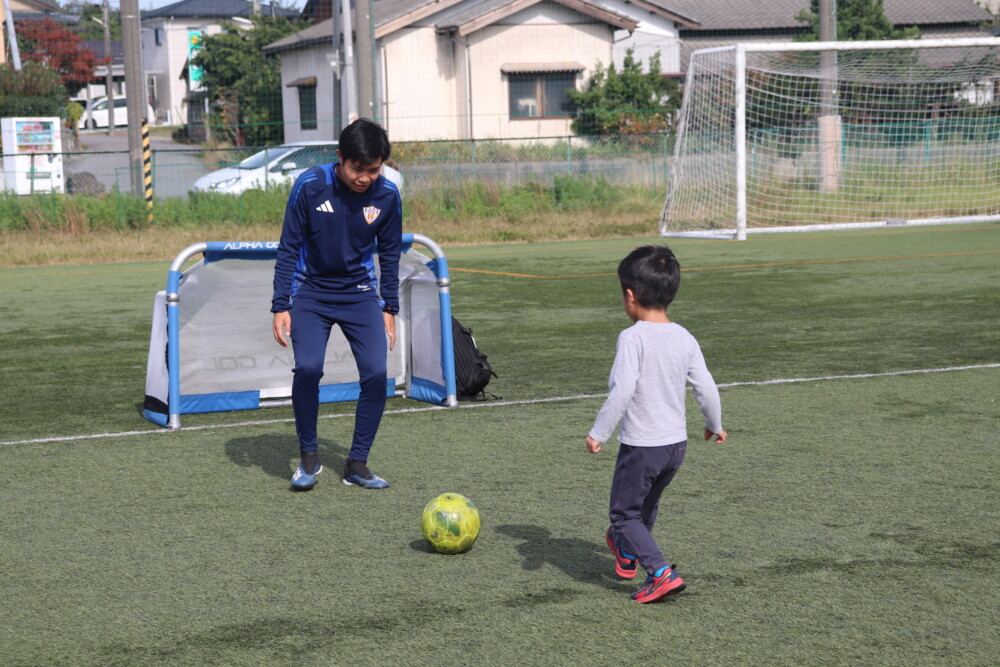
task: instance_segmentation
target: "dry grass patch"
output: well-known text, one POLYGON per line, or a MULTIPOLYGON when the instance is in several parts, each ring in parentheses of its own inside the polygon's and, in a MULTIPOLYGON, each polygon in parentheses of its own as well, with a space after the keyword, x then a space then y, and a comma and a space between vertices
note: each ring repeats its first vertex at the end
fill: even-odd
MULTIPOLYGON (((68 216, 64 230, 0 231, 0 267, 109 263, 126 261, 171 260, 184 248, 192 244, 207 241, 274 241, 280 237, 280 224, 188 226, 156 226, 143 229, 121 230, 104 230, 88 229, 86 217, 68 216)), ((619 210, 611 213, 587 210, 530 214, 513 219, 504 217, 470 217, 462 219, 412 216, 404 220, 404 230, 422 234, 445 246, 505 242, 523 242, 648 236, 656 230, 656 214, 646 209, 619 210)))

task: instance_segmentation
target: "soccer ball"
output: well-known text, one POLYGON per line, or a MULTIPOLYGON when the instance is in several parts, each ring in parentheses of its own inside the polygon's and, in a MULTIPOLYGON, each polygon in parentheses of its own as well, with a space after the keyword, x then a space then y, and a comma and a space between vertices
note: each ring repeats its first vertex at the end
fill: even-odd
POLYGON ((480 517, 477 507, 467 498, 457 493, 444 493, 435 498, 424 508, 421 518, 421 531, 428 543, 438 552, 448 554, 456 554, 468 550, 477 539, 480 529, 480 517))

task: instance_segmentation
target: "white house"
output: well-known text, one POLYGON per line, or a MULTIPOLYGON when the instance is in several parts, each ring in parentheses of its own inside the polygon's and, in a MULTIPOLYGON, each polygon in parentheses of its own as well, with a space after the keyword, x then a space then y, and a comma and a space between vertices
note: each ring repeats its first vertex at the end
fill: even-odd
MULTIPOLYGON (((379 119, 397 141, 567 136, 572 122, 567 89, 582 86, 598 62, 605 64, 612 62, 615 31, 635 32, 639 21, 609 8, 607 0, 552 0, 380 0, 374 3, 374 57, 377 80, 376 107, 358 112, 379 119)), ((332 49, 332 19, 328 19, 265 47, 265 52, 282 55, 283 110, 286 123, 284 140, 328 139, 335 136, 332 107, 334 74, 327 56, 332 49)))
POLYGON ((600 0, 601 5, 613 11, 633 18, 639 22, 635 31, 630 33, 622 30, 616 31, 613 53, 615 68, 621 71, 625 55, 630 48, 633 52, 633 57, 648 66, 650 57, 659 52, 661 61, 661 74, 679 76, 682 71, 681 62, 681 30, 685 28, 696 28, 700 25, 698 21, 676 11, 671 5, 671 0, 600 0))
MULTIPOLYGON (((189 83, 182 75, 188 60, 196 52, 203 37, 220 33, 224 22, 234 22, 249 27, 249 18, 253 13, 253 3, 249 0, 181 0, 158 9, 142 12, 141 19, 142 24, 141 39, 144 69, 146 76, 147 93, 153 106, 158 123, 176 125, 185 123, 188 117, 187 101, 189 83)), ((297 12, 262 3, 260 12, 291 17, 298 16, 297 12)), ((191 86, 197 90, 197 72, 194 72, 191 86)))

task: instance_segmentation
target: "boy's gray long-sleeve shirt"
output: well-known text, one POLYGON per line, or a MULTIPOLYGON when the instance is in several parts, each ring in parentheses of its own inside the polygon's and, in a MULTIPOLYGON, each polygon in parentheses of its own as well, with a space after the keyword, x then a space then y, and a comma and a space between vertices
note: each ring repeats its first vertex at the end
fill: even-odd
POLYGON ((687 439, 685 404, 685 385, 690 382, 709 431, 717 434, 722 430, 721 405, 718 389, 707 367, 696 339, 683 327, 674 323, 657 323, 640 320, 619 335, 616 354, 609 380, 610 393, 598 414, 589 436, 600 442, 607 442, 620 420, 619 441, 630 446, 647 447, 670 445, 687 439))

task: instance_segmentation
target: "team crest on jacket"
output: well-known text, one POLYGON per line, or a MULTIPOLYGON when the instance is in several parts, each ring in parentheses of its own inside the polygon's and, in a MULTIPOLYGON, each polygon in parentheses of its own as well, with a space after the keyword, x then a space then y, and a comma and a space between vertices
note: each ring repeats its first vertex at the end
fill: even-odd
POLYGON ((379 208, 372 206, 368 206, 363 208, 363 213, 366 220, 368 224, 372 224, 376 220, 380 214, 381 210, 379 208))

